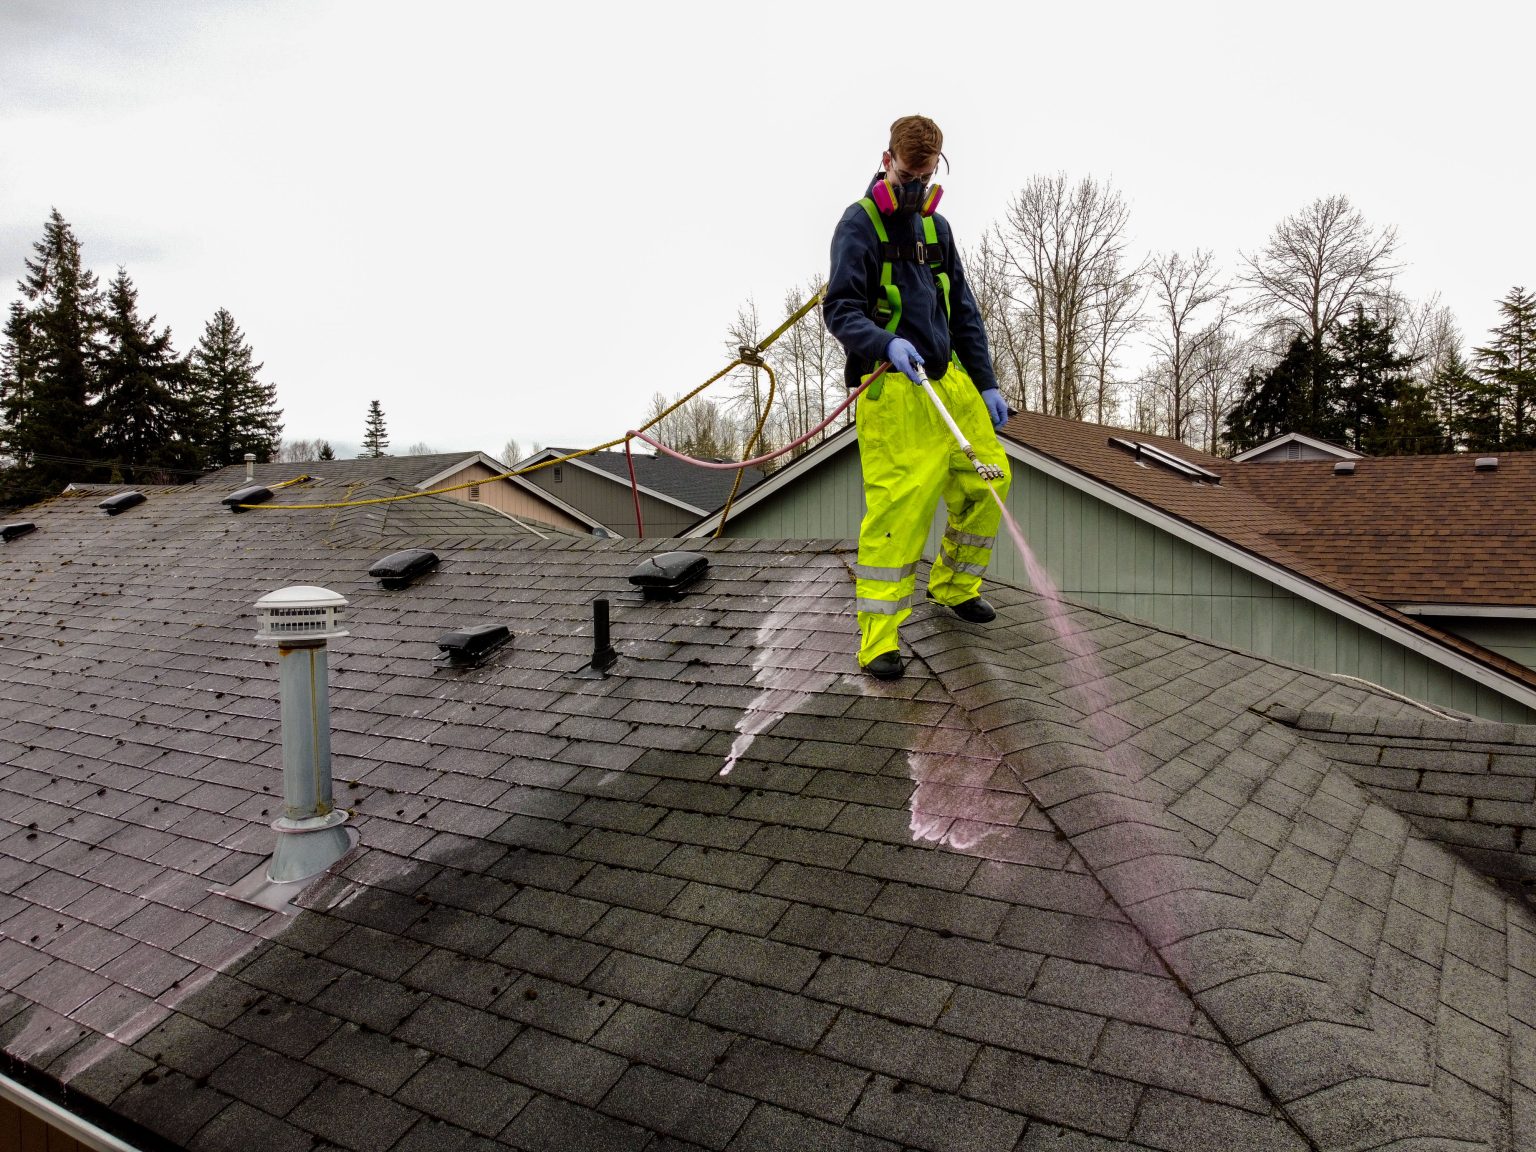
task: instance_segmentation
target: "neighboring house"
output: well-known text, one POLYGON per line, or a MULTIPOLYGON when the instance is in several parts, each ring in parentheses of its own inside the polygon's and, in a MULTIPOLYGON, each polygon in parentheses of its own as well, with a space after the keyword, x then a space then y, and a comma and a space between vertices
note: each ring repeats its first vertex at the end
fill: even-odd
POLYGON ((421 492, 449 489, 444 495, 494 510, 516 520, 567 532, 590 533, 600 523, 558 497, 520 477, 506 475, 514 470, 479 451, 412 456, 389 456, 343 460, 231 465, 200 478, 198 482, 236 486, 250 473, 258 483, 273 484, 308 474, 322 480, 361 483, 393 479, 421 492))
MULTIPOLYGON (((1014 469, 1008 505, 1030 546, 1065 596, 1271 658, 1366 680, 1423 701, 1496 720, 1526 721, 1536 716, 1536 673, 1524 661, 1536 639, 1525 619, 1438 615, 1452 605, 1503 609, 1511 615, 1536 601, 1536 539, 1522 524, 1536 479, 1525 463, 1476 474, 1471 457, 1445 457, 1441 465, 1413 465, 1408 458, 1294 464, 1281 468, 1214 458, 1173 440, 1032 413, 1019 413, 1001 435, 1014 469), (1428 477, 1461 478, 1443 493, 1460 522, 1452 528, 1435 519, 1436 494, 1421 489, 1428 477), (1332 536, 1320 527, 1335 509, 1351 518, 1332 536), (1401 494, 1372 513, 1370 501, 1390 490, 1401 494), (1365 579, 1371 571, 1401 577, 1386 598, 1386 577, 1365 579), (1398 545, 1412 536, 1420 542, 1410 554, 1398 545)), ((826 441, 736 503, 723 533, 732 536, 844 538, 856 536, 862 509, 856 434, 851 427, 826 441)), ((1028 585, 1027 566, 1005 531, 1000 534, 990 570, 998 581, 1028 585)), ((690 536, 713 535, 719 516, 696 524, 690 536)), ((941 508, 927 555, 937 546, 941 508)))
MULTIPOLYGON (((1087 607, 1067 610, 1007 584, 993 588, 999 620, 983 630, 923 604, 903 633, 913 655, 907 680, 885 685, 856 674, 850 542, 723 540, 700 545, 712 567, 679 603, 640 601, 627 576, 673 542, 538 538, 486 511, 438 497, 310 512, 225 509, 220 488, 170 489, 113 518, 82 493, 34 505, 0 547, 0 1064, 0 1119, 39 1139, 37 1115, 87 1146, 291 1152, 466 1150, 1082 1150, 1529 1149, 1536 1126, 1536 917, 1515 886, 1535 875, 1536 728, 1441 719, 1414 702, 1087 607), (333 588, 349 601, 329 649, 332 776, 359 845, 277 911, 226 894, 266 869, 284 796, 276 647, 253 639, 255 600, 290 583, 333 588), (436 638, 484 622, 510 623, 515 637, 477 667, 444 666, 436 638), (438 551, 437 571, 391 591, 365 575, 379 554, 413 544, 438 551), (589 677, 595 598, 611 603, 616 661, 606 679, 589 677)), ((317 480, 305 495, 341 502, 349 485, 317 480)))
POLYGON ((1364 458, 1360 454, 1343 447, 1299 433, 1288 433, 1232 457, 1233 461, 1239 463, 1262 463, 1327 460, 1356 460, 1364 458))
MULTIPOLYGON (((542 467, 523 478, 587 514, 615 534, 624 537, 674 537, 706 515, 724 506, 736 482, 737 471, 706 469, 657 453, 633 453, 634 486, 630 479, 629 462, 623 450, 609 450, 542 467), (640 526, 636 520, 636 488, 639 495, 640 526)), ((572 454, 579 449, 547 448, 517 463, 518 471, 572 454)), ((766 474, 754 467, 742 471, 737 498, 762 482, 766 474)))

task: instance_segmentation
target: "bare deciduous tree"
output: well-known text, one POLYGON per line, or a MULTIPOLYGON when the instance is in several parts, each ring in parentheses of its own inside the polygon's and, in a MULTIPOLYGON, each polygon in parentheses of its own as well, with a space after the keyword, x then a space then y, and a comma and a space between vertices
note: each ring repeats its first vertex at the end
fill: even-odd
MULTIPOLYGON (((1277 225, 1262 252, 1245 256, 1241 278, 1255 290, 1257 307, 1274 322, 1309 337, 1313 349, 1322 349, 1324 334, 1358 303, 1375 309, 1387 295, 1397 266, 1392 262, 1398 242, 1395 228, 1373 229, 1342 193, 1319 199, 1277 225)), ((1320 416, 1323 402, 1322 357, 1314 356, 1312 387, 1307 402, 1314 416, 1320 416)))
POLYGON ((1010 269, 997 240, 986 233, 976 251, 964 259, 966 281, 977 304, 987 336, 995 374, 1001 392, 1010 405, 1023 409, 1029 409, 1034 363, 1033 350, 1035 342, 1031 315, 1016 302, 1010 278, 1010 269))
POLYGON ((285 463, 308 462, 319 459, 320 440, 291 439, 282 441, 278 456, 278 460, 285 463))
MULTIPOLYGON (((809 310, 767 350, 766 357, 776 373, 778 387, 772 415, 773 439, 776 443, 792 443, 826 420, 842 393, 843 354, 841 347, 826 327, 820 307, 809 310)), ((785 319, 823 290, 824 280, 817 277, 805 289, 788 292, 785 299, 785 319)), ((796 449, 795 455, 804 454, 812 445, 808 442, 796 449)), ((842 417, 845 424, 851 416, 851 411, 842 417)))
MULTIPOLYGON (((664 417, 649 430, 649 434, 675 450, 701 459, 720 460, 735 458, 738 453, 739 440, 737 428, 726 412, 706 397, 700 395, 664 417)), ((678 397, 669 401, 659 392, 654 394, 645 416, 647 424, 661 416, 678 397)))
POLYGON ((1091 296, 1092 322, 1089 329, 1091 336, 1085 351, 1087 382, 1083 415, 1091 411, 1095 422, 1102 424, 1109 423, 1119 410, 1121 386, 1115 375, 1119 367, 1118 356, 1123 343, 1142 323, 1143 288, 1139 270, 1122 276, 1117 262, 1105 270, 1105 276, 1094 288, 1091 296))
POLYGON ((1149 264, 1150 290, 1156 318, 1150 341, 1158 360, 1154 381, 1163 394, 1161 408, 1166 421, 1164 434, 1183 441, 1189 436, 1194 409, 1193 393, 1200 378, 1195 366, 1224 329, 1228 287, 1220 282, 1211 250, 1197 248, 1188 259, 1176 251, 1156 255, 1149 264), (1215 317, 1196 317, 1213 304, 1218 309, 1215 317))
POLYGON ((1127 268, 1124 255, 1128 211, 1118 192, 1088 176, 1072 184, 1064 173, 1033 177, 1008 206, 1004 221, 993 234, 1016 285, 1015 299, 1031 316, 1043 412, 1080 419, 1086 407, 1090 369, 1088 350, 1096 344, 1101 317, 1094 304, 1100 293, 1114 300, 1117 282, 1134 278, 1138 270, 1127 268))

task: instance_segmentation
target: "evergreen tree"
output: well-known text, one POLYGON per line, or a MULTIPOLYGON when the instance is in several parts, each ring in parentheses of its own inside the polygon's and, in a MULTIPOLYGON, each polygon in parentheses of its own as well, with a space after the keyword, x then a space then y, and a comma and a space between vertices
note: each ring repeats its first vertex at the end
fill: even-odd
POLYGON ((379 400, 372 400, 370 404, 366 421, 366 429, 359 458, 379 458, 386 454, 384 450, 389 444, 384 417, 379 400))
POLYGON ((1225 419, 1223 437, 1232 453, 1237 454, 1292 431, 1326 438, 1327 432, 1316 429, 1310 415, 1310 399, 1315 380, 1327 374, 1318 367, 1319 358, 1310 339, 1298 333, 1292 340, 1284 356, 1262 377, 1255 368, 1250 370, 1243 384, 1241 396, 1225 419))
POLYGON ((1438 450, 1440 435, 1422 393, 1414 393, 1408 408, 1399 414, 1395 410, 1408 385, 1415 358, 1400 355, 1394 348, 1394 325, 1391 319, 1378 320, 1357 304, 1347 320, 1336 323, 1331 331, 1332 345, 1327 354, 1327 375, 1331 382, 1336 415, 1331 422, 1347 447, 1368 455, 1411 454, 1438 450), (1394 443, 1391 437, 1407 435, 1410 425, 1425 443, 1394 443))
POLYGON ((1453 445, 1445 425, 1438 419, 1425 385, 1408 382, 1403 385, 1385 414, 1385 419, 1371 445, 1371 453, 1379 455, 1435 454, 1452 451, 1453 445))
POLYGON ((137 292, 125 269, 120 268, 109 289, 103 327, 104 341, 95 370, 98 398, 93 410, 100 455, 111 462, 110 472, 96 478, 124 482, 174 482, 189 478, 197 471, 194 410, 189 397, 189 367, 172 349, 170 329, 154 333, 154 318, 139 317, 137 292))
POLYGON ((220 307, 208 324, 191 358, 194 399, 202 421, 199 438, 206 467, 217 468, 242 462, 246 452, 254 453, 260 463, 276 459, 281 445, 281 410, 276 407, 276 386, 259 382, 258 375, 264 365, 254 362, 253 352, 229 311, 220 307))
POLYGON ((336 459, 334 450, 327 440, 320 440, 317 455, 317 459, 323 461, 328 461, 336 459))
POLYGON ((24 500, 54 493, 81 476, 82 462, 99 458, 90 407, 95 395, 93 375, 103 317, 102 297, 95 275, 83 267, 80 243, 56 208, 25 265, 26 274, 18 285, 23 299, 11 308, 5 331, 4 369, 0 376, 0 423, 4 428, 7 452, 15 464, 10 474, 10 490, 24 500))
POLYGON ((1499 389, 1476 376, 1458 352, 1452 351, 1429 380, 1428 395, 1438 421, 1445 430, 1447 439, 1446 451, 1484 452, 1498 449, 1500 440, 1499 389))
POLYGON ((1500 398, 1502 447, 1519 450, 1536 447, 1536 298, 1522 287, 1514 287, 1498 305, 1503 322, 1489 332, 1493 338, 1487 346, 1474 349, 1476 370, 1482 380, 1496 389, 1500 398))

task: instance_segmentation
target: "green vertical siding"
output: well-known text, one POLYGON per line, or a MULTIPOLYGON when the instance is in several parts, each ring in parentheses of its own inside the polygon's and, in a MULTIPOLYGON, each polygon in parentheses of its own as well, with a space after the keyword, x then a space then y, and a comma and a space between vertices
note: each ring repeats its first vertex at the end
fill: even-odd
MULTIPOLYGON (((1364 679, 1413 698, 1502 721, 1536 723, 1536 712, 1360 625, 1049 476, 1013 460, 1013 482, 1007 506, 1045 567, 1067 597, 1276 660, 1364 679)), ((737 517, 727 528, 729 535, 764 538, 856 539, 863 510, 856 444, 850 447, 737 517)), ((1536 624, 1521 632, 1468 629, 1467 637, 1536 668, 1536 624)), ((1004 529, 993 557, 992 570, 998 581, 1029 588, 1026 566, 1004 529)), ((932 559, 944 524, 941 506, 925 554, 932 559)))

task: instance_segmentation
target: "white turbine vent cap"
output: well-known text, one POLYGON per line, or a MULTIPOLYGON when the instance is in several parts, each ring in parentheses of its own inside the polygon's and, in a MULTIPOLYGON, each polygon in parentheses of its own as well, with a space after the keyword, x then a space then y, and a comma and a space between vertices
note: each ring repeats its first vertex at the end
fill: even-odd
POLYGON ((327 589, 314 586, 293 586, 267 594, 256 602, 258 614, 258 640, 323 640, 347 636, 348 632, 341 627, 340 612, 348 604, 344 597, 327 589))

